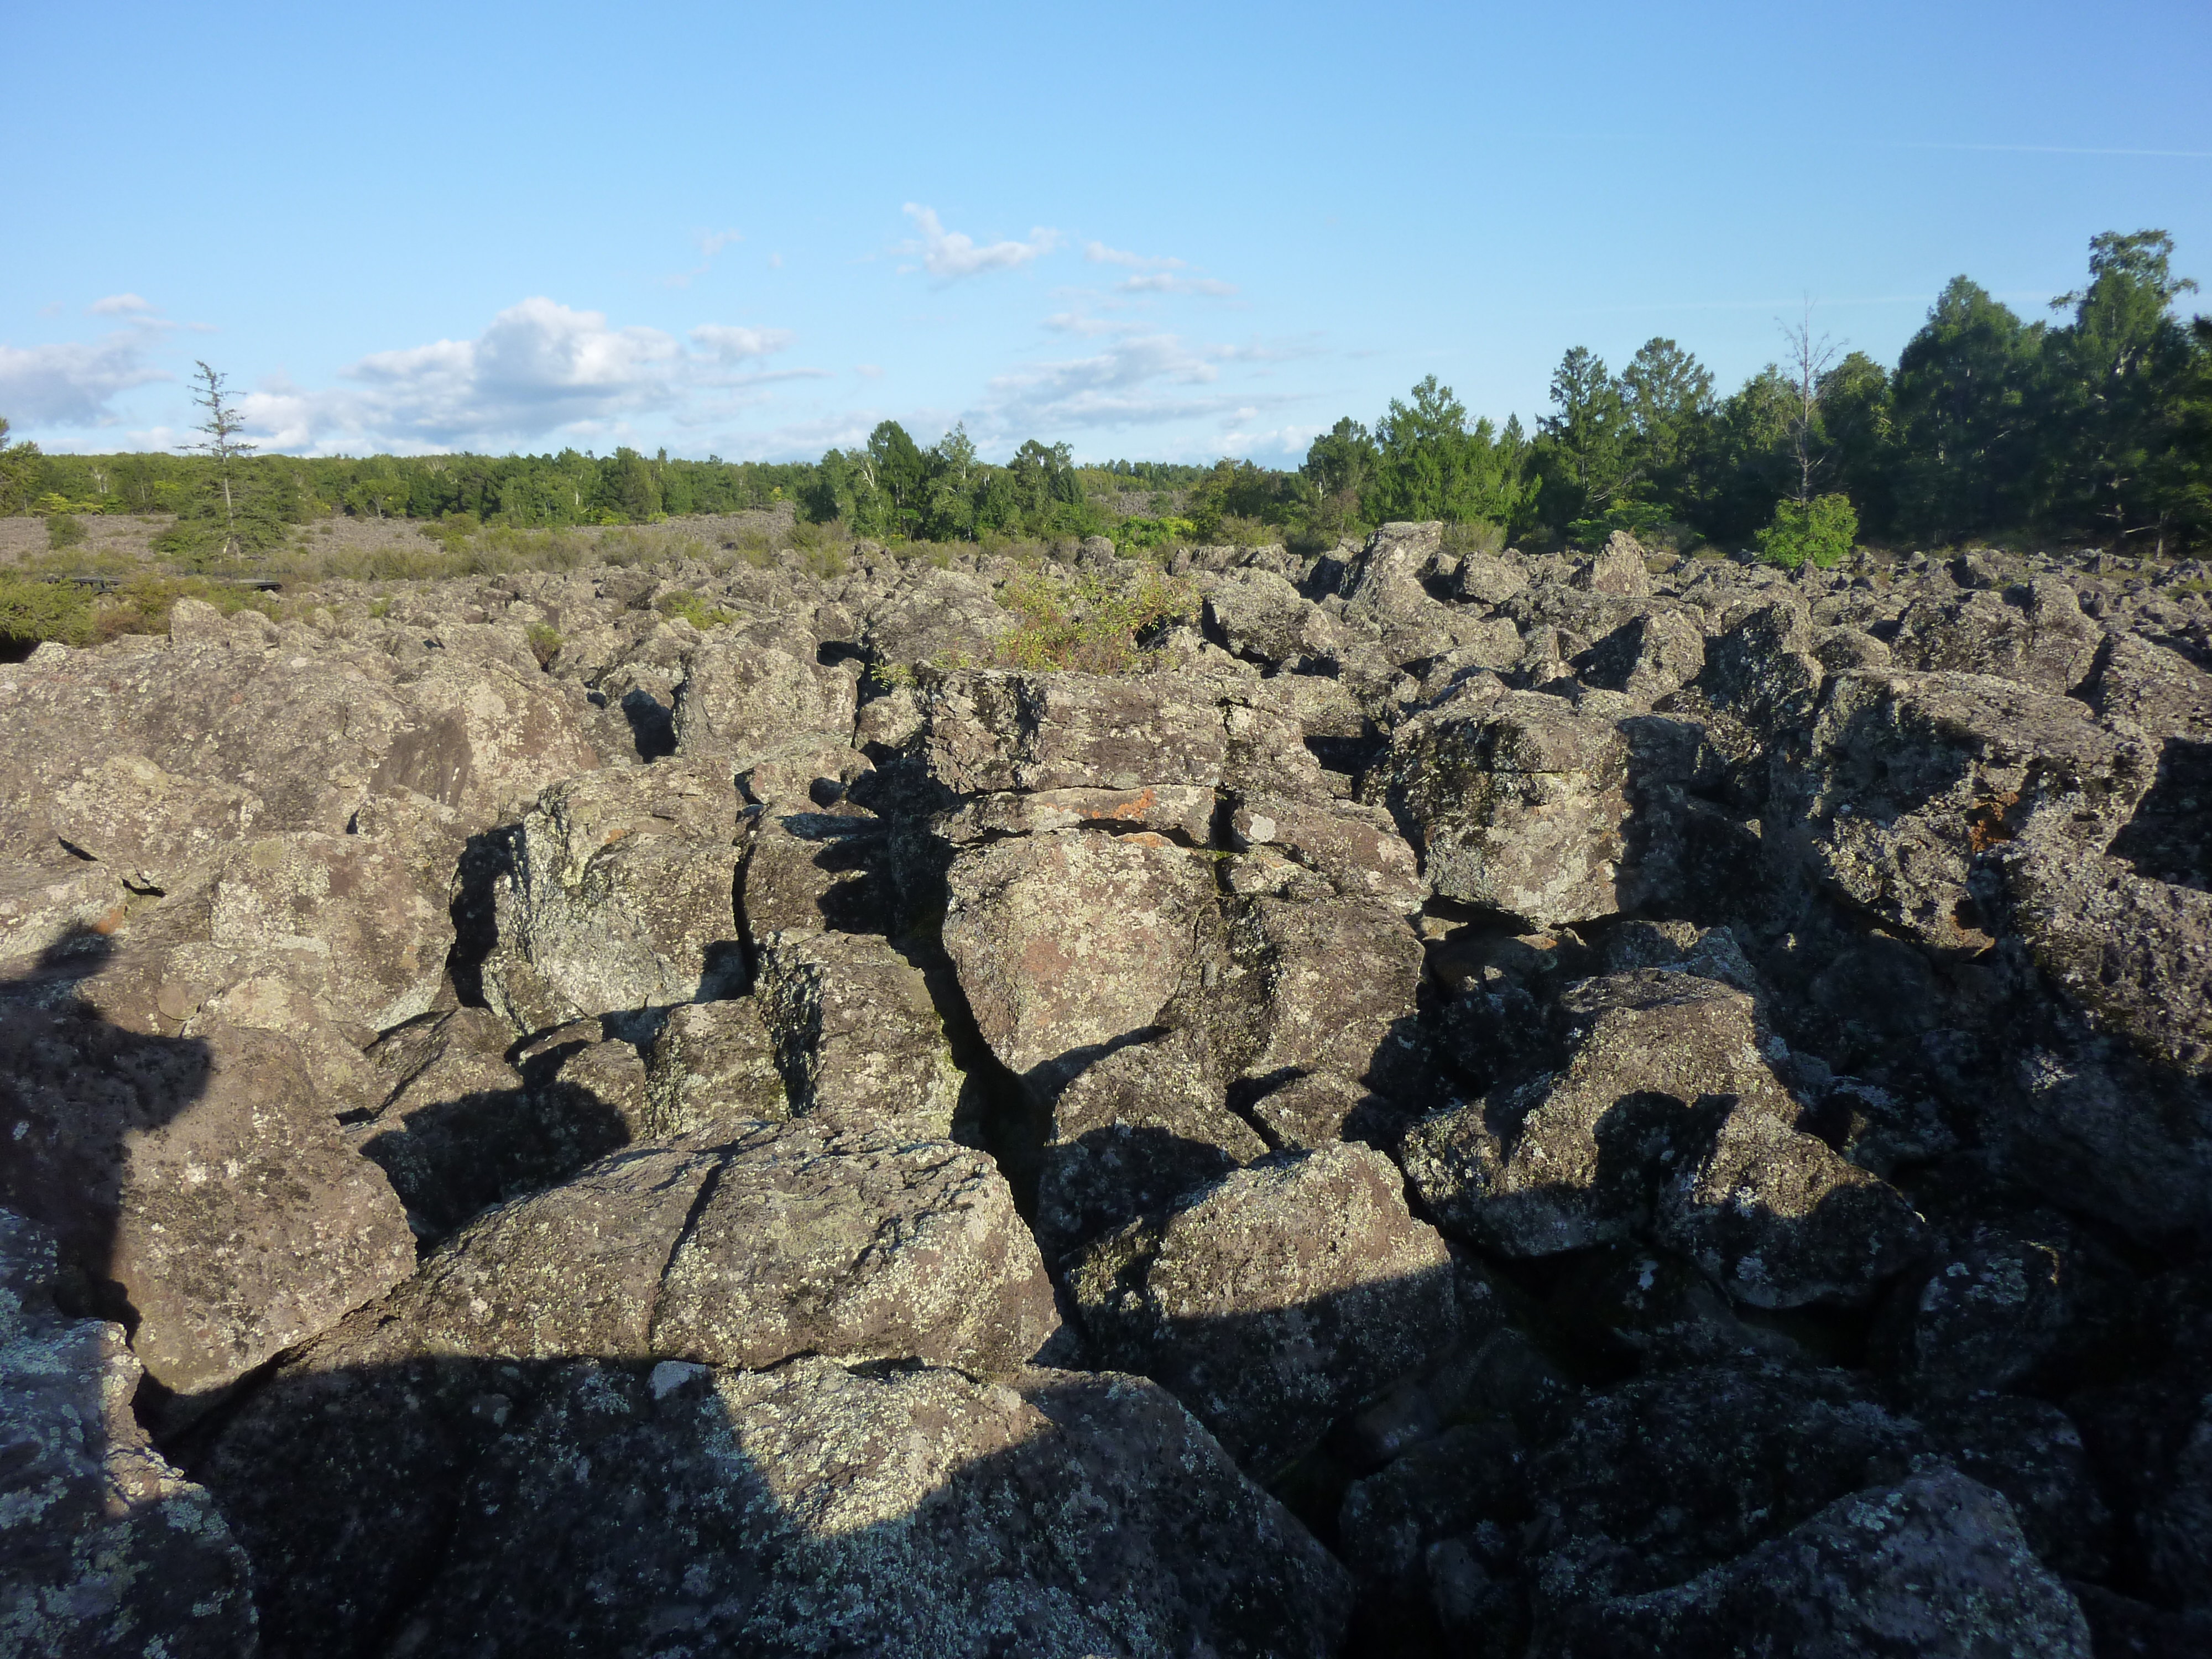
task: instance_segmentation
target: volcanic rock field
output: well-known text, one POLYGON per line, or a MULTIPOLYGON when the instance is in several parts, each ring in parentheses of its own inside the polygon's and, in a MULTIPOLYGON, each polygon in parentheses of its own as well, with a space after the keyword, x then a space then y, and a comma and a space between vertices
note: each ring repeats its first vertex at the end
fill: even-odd
MULTIPOLYGON (((1452 551, 1437 525, 1395 524, 1323 555, 1216 547, 1176 556, 1195 605, 1128 675, 994 669, 1004 556, 901 559, 865 543, 834 577, 793 557, 287 591, 281 620, 180 600, 169 630, 0 667, 0 1654, 155 1659, 705 1659, 705 1656, 2206 1656, 2212 1630, 2212 584, 2204 568, 1971 552, 1784 572, 1718 559, 1452 551)), ((1158 574, 1094 539, 1060 567, 1108 593, 1158 574)))

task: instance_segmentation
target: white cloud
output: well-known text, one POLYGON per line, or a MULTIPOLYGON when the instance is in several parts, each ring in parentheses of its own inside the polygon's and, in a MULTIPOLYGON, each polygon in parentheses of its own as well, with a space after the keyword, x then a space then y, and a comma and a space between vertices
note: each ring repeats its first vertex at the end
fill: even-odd
POLYGON ((855 364, 854 373, 864 379, 872 380, 880 380, 884 374, 884 370, 880 365, 870 363, 855 364))
POLYGON ((696 351, 656 328, 610 326, 604 313, 576 310, 537 296, 500 313, 478 337, 373 354, 343 372, 349 385, 317 391, 279 384, 245 394, 239 402, 252 432, 270 447, 283 449, 503 449, 562 434, 580 439, 642 416, 667 416, 687 426, 723 413, 737 393, 773 381, 824 375, 819 369, 732 372, 737 366, 785 349, 795 338, 788 330, 703 324, 689 333, 696 351))
POLYGON ((172 378, 145 361, 146 349, 156 336, 149 327, 143 325, 114 332, 96 343, 66 342, 23 348, 0 343, 0 410, 15 424, 19 436, 30 426, 87 427, 110 424, 114 418, 109 405, 117 395, 133 387, 172 378))
POLYGON ((704 347, 724 362, 763 356, 787 349, 797 337, 790 330, 704 324, 690 331, 689 337, 696 345, 704 347))
POLYGON ((1118 291, 1134 293, 1151 293, 1231 298, 1240 291, 1235 285, 1216 279, 1155 273, 1132 276, 1115 284, 1118 291))
POLYGON ((742 234, 734 229, 696 232, 693 240, 702 256, 701 264, 686 270, 673 274, 663 279, 664 285, 675 288, 686 288, 697 277, 707 274, 711 270, 714 258, 726 248, 744 240, 742 234))
POLYGON ((943 283, 991 271, 1016 269, 1055 250, 1061 240, 1059 231, 1042 227, 1032 228, 1029 242, 1009 240, 980 246, 966 234, 945 230, 934 209, 909 202, 902 208, 921 233, 919 239, 895 245, 893 252, 920 257, 922 269, 943 283))
POLYGON ((88 315, 149 316, 155 309, 149 301, 134 293, 124 293, 104 297, 93 302, 87 309, 88 315))
POLYGON ((1179 270, 1184 268, 1185 261, 1170 256, 1146 256, 1126 251, 1115 249, 1093 240, 1085 245, 1085 258, 1092 263, 1105 264, 1138 270, 1179 270))

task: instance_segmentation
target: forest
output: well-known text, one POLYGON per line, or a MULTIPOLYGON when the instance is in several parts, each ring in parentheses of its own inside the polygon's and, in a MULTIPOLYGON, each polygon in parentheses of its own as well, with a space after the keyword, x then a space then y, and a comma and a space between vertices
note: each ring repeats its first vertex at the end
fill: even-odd
POLYGON ((1964 275, 1949 283, 1893 368, 1818 336, 1811 312, 1788 330, 1778 358, 1725 397, 1697 357, 1668 337, 1649 339, 1617 373, 1583 346, 1566 351, 1550 380, 1550 408, 1533 427, 1473 417, 1449 387, 1428 376, 1368 425, 1348 415, 1317 437, 1295 471, 1225 458, 1207 467, 1127 461, 1079 465, 1066 444, 1025 441, 1003 465, 984 462, 962 426, 924 448, 894 420, 813 463, 702 462, 637 453, 332 458, 243 455, 231 461, 237 498, 227 516, 217 497, 216 460, 194 454, 47 455, 0 432, 0 514, 176 514, 165 550, 185 558, 218 542, 247 551, 281 544, 289 526, 335 514, 526 527, 631 524, 790 504, 800 518, 889 540, 944 542, 1105 535, 1132 554, 1181 543, 1279 539, 1310 547, 1392 519, 1438 519, 1529 544, 1589 544, 1620 528, 1660 545, 1756 550, 1778 562, 1830 561, 1855 542, 1923 545, 2010 539, 2170 555, 2212 543, 2212 317, 2183 315, 2179 302, 2197 286, 2173 271, 2172 237, 2147 230, 2094 238, 2085 285, 2051 301, 2051 319, 2027 320, 1964 275))

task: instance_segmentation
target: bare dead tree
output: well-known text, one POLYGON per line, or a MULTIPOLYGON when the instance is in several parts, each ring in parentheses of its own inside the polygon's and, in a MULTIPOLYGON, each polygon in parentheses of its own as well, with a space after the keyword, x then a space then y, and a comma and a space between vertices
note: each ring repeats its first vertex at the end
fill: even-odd
POLYGON ((1821 462, 1814 448, 1822 382, 1843 349, 1827 335, 1814 336, 1811 326, 1812 304, 1808 297, 1798 325, 1778 324, 1790 347, 1789 362, 1795 374, 1796 397, 1788 425, 1801 478, 1796 499, 1801 505, 1811 500, 1813 479, 1821 462))
POLYGON ((231 467, 233 459, 252 453, 257 447, 238 437, 244 427, 243 417, 226 397, 227 378, 203 361, 198 362, 192 402, 207 412, 207 418, 193 429, 207 434, 201 441, 179 447, 185 449, 209 454, 216 458, 226 517, 225 553, 234 556, 239 552, 231 467))

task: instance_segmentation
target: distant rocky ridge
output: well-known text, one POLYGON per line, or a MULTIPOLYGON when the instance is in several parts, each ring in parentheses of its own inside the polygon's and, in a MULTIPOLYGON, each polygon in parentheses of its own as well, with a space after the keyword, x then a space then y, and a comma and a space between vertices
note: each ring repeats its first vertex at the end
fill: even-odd
MULTIPOLYGON (((1396 525, 1316 558, 1262 547, 1179 555, 1204 604, 1127 678, 988 670, 1005 561, 902 562, 865 544, 846 573, 678 565, 288 594, 295 622, 179 603, 170 631, 0 667, 0 1652, 61 1656, 1730 1654, 2203 1655, 2212 1639, 2212 587, 2200 566, 2160 573, 1986 553, 1800 573, 1652 556, 1621 536, 1593 557, 1449 552, 1437 525, 1396 525)), ((1109 586, 1141 574, 1099 542, 1074 557, 1109 586)))

